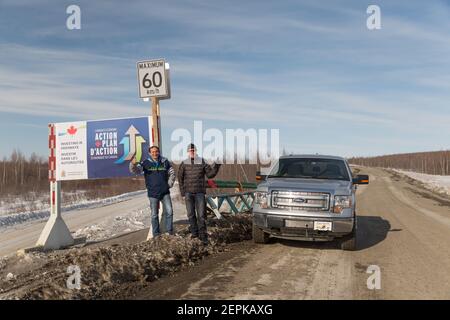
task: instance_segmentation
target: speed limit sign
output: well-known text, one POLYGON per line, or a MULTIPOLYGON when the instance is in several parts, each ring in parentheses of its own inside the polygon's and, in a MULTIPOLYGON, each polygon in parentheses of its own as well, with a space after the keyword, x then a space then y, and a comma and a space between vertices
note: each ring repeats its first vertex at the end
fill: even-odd
POLYGON ((166 72, 165 63, 164 59, 159 59, 161 60, 156 60, 137 62, 137 66, 139 86, 139 93, 141 98, 158 97, 165 97, 169 95, 169 89, 168 78, 166 72))

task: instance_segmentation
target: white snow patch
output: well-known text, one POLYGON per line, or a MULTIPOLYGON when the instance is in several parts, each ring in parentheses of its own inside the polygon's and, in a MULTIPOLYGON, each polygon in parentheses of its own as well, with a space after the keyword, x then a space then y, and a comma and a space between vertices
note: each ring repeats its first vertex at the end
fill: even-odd
POLYGON ((11 273, 8 273, 6 277, 6 280, 9 281, 13 280, 17 277, 13 274, 11 273))
MULTIPOLYGON (((108 239, 122 234, 151 227, 151 212, 150 212, 149 204, 141 208, 131 211, 122 213, 121 215, 111 216, 100 221, 95 224, 76 230, 74 234, 75 237, 87 237, 87 241, 98 241, 108 239)), ((171 187, 171 196, 173 211, 173 219, 174 223, 181 220, 186 220, 187 218, 186 206, 179 193, 178 183, 176 183, 172 189, 171 187)), ((177 228, 175 224, 173 228, 177 228)))
MULTIPOLYGON (((107 198, 101 199, 87 200, 83 200, 75 204, 68 205, 62 207, 62 212, 88 208, 95 208, 124 201, 137 195, 140 195, 146 193, 146 190, 141 190, 139 191, 131 192, 107 198)), ((38 220, 48 218, 50 214, 49 208, 46 209, 13 214, 0 215, 0 228, 10 227, 11 226, 35 220, 38 220)))
POLYGON ((97 241, 113 237, 125 233, 139 230, 150 227, 150 211, 148 207, 126 213, 125 215, 115 216, 109 217, 93 225, 82 228, 75 231, 74 236, 77 237, 86 236, 88 241, 97 241))
POLYGON ((393 170, 397 172, 424 183, 427 188, 435 192, 442 193, 450 196, 450 176, 437 175, 433 175, 420 173, 409 171, 394 169, 393 170))

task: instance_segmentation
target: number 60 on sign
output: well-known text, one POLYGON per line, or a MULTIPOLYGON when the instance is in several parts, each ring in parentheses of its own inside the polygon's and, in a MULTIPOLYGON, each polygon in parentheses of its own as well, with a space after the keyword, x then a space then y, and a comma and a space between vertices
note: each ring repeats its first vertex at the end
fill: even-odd
POLYGON ((137 66, 139 86, 139 93, 141 98, 160 97, 160 98, 169 96, 169 89, 168 76, 166 70, 166 65, 165 60, 161 59, 159 60, 154 60, 137 62, 137 66))

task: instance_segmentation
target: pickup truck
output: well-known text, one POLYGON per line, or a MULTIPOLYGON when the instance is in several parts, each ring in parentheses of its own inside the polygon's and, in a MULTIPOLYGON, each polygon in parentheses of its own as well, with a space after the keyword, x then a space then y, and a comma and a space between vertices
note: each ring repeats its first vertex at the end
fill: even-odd
POLYGON ((261 181, 257 187, 253 209, 253 238, 255 243, 267 243, 270 236, 279 238, 312 241, 339 241, 342 250, 356 250, 356 217, 355 206, 356 202, 355 193, 358 184, 369 184, 369 177, 365 175, 353 176, 350 166, 344 158, 335 156, 315 155, 290 155, 280 157, 267 176, 258 176, 261 181))

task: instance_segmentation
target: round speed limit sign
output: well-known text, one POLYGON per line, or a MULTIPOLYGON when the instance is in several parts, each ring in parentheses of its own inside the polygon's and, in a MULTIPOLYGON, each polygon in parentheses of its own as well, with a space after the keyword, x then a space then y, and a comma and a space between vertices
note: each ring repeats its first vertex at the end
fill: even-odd
POLYGON ((165 61, 162 59, 158 60, 144 61, 137 63, 138 78, 139 84, 139 93, 141 98, 158 97, 164 97, 168 95, 168 86, 166 73, 165 68, 165 61))

